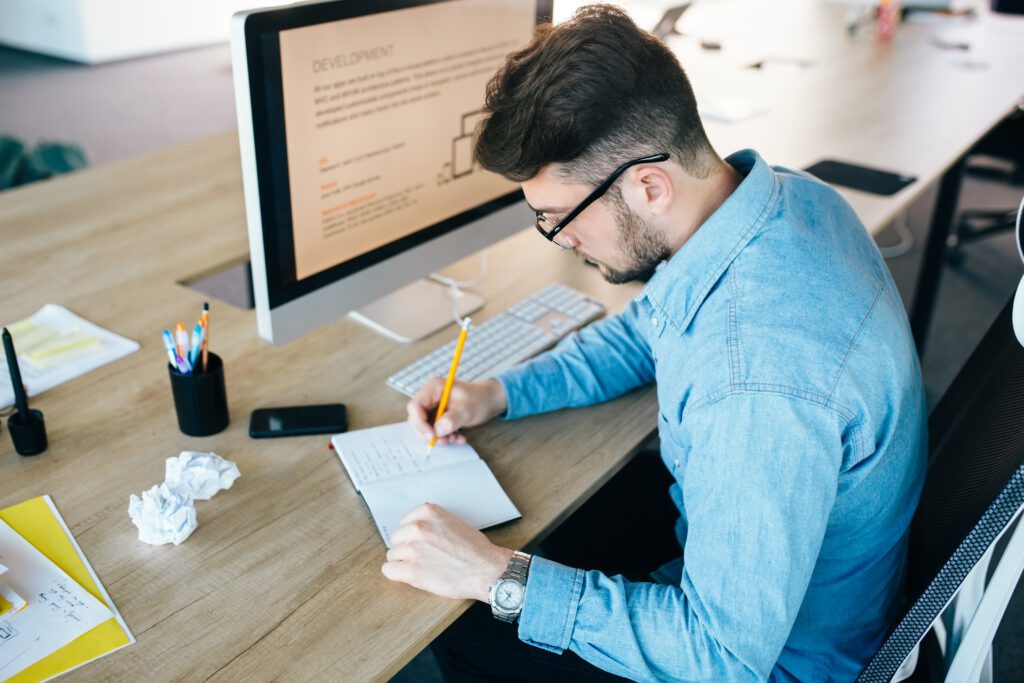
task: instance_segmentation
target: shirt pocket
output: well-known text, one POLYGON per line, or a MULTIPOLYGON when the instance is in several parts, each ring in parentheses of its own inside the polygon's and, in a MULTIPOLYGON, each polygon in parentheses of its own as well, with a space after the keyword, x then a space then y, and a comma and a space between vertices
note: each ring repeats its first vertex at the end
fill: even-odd
POLYGON ((680 445, 680 426, 665 415, 663 411, 659 409, 658 422, 658 430, 662 460, 674 478, 681 482, 686 459, 686 450, 680 445))

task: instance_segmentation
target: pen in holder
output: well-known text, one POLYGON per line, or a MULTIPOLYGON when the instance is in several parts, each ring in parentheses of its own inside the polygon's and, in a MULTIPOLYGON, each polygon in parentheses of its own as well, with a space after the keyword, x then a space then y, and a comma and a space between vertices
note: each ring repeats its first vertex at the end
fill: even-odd
POLYGON ((184 434, 192 436, 207 436, 221 432, 229 425, 229 419, 223 363, 219 356, 211 352, 208 355, 208 362, 203 372, 183 374, 177 369, 168 364, 171 386, 179 428, 184 434))

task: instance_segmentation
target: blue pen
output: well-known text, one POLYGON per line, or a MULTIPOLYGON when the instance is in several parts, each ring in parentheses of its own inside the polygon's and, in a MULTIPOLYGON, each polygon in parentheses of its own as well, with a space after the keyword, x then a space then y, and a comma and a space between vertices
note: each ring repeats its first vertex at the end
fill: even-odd
POLYGON ((177 355, 174 341, 170 331, 165 329, 163 332, 163 339, 169 360, 171 366, 180 369, 177 359, 177 355))
POLYGON ((201 345, 202 333, 202 329, 201 325, 197 323, 194 328, 191 336, 189 353, 188 358, 190 366, 194 368, 197 360, 201 345))

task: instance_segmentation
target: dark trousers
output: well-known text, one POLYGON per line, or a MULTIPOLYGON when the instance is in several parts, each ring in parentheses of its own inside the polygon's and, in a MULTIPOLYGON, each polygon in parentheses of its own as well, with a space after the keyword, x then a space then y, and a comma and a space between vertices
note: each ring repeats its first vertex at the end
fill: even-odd
MULTIPOLYGON (((572 567, 600 570, 610 575, 620 574, 631 580, 650 580, 648 573, 682 554, 673 531, 678 512, 669 498, 668 489, 672 479, 655 451, 644 451, 639 454, 536 549, 537 554, 572 567)), ((518 641, 516 625, 499 622, 491 615, 489 606, 478 602, 437 639, 432 647, 446 681, 600 681, 623 680, 596 667, 569 651, 559 655, 518 641)))

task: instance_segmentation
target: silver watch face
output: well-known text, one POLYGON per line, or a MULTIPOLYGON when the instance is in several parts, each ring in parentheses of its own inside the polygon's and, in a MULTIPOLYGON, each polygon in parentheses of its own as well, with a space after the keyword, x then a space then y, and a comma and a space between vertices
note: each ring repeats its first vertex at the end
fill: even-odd
POLYGON ((524 594, 525 590, 523 585, 517 581, 512 579, 503 579, 496 586, 494 599, 497 606, 502 609, 508 611, 514 611, 519 610, 523 602, 524 594))

